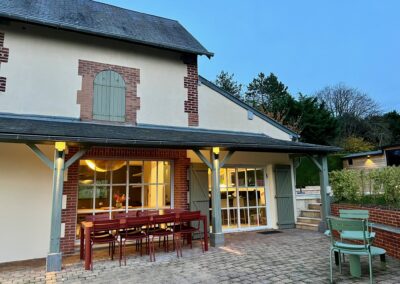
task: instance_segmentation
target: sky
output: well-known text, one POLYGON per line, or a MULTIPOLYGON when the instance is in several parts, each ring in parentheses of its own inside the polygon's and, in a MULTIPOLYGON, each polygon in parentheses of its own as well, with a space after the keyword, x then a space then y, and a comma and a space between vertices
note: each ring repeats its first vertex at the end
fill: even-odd
POLYGON ((237 81, 247 86, 260 71, 268 74, 272 72, 288 87, 293 96, 300 92, 307 95, 312 95, 326 86, 342 83, 366 93, 378 102, 384 112, 395 110, 400 111, 400 16, 400 1, 396 0, 336 0, 332 1, 324 0, 204 0, 200 1, 186 0, 99 0, 102 2, 137 11, 177 20, 210 51, 216 54, 211 60, 204 56, 199 59, 199 73, 213 82, 221 70, 234 73, 237 81))

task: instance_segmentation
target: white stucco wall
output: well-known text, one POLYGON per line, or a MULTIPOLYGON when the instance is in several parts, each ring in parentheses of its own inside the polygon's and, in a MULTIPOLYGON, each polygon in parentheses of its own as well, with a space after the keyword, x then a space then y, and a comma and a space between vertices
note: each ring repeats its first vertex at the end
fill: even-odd
MULTIPOLYGON (((46 257, 49 246, 52 192, 52 172, 43 162, 39 160, 27 146, 22 144, 14 144, 0 143, 0 198, 1 202, 0 211, 0 226, 2 229, 0 236, 0 263, 5 262, 46 257)), ((50 158, 51 156, 51 147, 39 146, 50 158)))
POLYGON ((4 46, 10 49, 9 62, 1 65, 0 75, 7 78, 6 93, 0 93, 0 112, 72 117, 79 118, 80 114, 80 107, 77 103, 77 91, 81 89, 81 78, 78 74, 78 60, 80 59, 140 69, 140 83, 138 87, 138 95, 141 101, 140 109, 137 114, 137 122, 142 123, 163 125, 188 126, 188 115, 184 111, 184 102, 187 98, 187 91, 184 87, 184 78, 187 74, 187 70, 178 53, 171 52, 105 39, 24 24, 25 30, 21 24, 14 23, 10 26, 0 25, 0 31, 5 32, 5 39, 4 46))
MULTIPOLYGON (((228 162, 226 166, 239 166, 237 167, 254 166, 264 168, 267 175, 266 191, 267 207, 267 220, 269 228, 278 229, 277 223, 278 219, 277 213, 276 192, 274 165, 292 165, 288 154, 284 153, 274 153, 252 152, 235 152, 228 162)), ((193 151, 188 151, 187 155, 190 159, 192 163, 203 163, 193 151)), ((201 151, 206 158, 210 159, 209 151, 201 151)), ((220 160, 222 160, 226 154, 226 151, 221 151, 220 160)))
POLYGON ((200 127, 208 129, 223 130, 237 131, 259 133, 263 133, 271 137, 284 140, 291 140, 290 135, 255 115, 252 120, 248 120, 248 114, 247 110, 235 103, 203 84, 200 85, 198 90, 199 94, 199 111, 200 127))

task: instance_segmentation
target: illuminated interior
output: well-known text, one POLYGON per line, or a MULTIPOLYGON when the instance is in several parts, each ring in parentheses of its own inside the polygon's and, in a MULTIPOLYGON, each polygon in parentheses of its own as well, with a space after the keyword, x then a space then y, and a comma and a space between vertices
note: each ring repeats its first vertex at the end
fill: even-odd
POLYGON ((103 213, 126 212, 134 210, 158 209, 171 208, 171 169, 169 161, 150 161, 136 160, 132 161, 98 160, 81 160, 79 170, 79 185, 77 215, 78 224, 88 215, 103 213))

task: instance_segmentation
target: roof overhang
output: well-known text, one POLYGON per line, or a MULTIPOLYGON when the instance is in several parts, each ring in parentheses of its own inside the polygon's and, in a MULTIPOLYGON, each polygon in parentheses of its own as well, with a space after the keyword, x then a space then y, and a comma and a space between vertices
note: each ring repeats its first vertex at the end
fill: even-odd
POLYGON ((71 145, 77 144, 91 146, 139 147, 149 147, 183 149, 207 149, 213 147, 219 147, 223 150, 263 152, 297 153, 312 154, 327 154, 342 150, 332 146, 326 146, 290 141, 274 139, 263 134, 258 134, 235 132, 218 131, 202 129, 169 127, 129 126, 82 122, 78 120, 27 117, 0 115, 0 142, 23 143, 53 143, 57 141, 64 141, 71 145))

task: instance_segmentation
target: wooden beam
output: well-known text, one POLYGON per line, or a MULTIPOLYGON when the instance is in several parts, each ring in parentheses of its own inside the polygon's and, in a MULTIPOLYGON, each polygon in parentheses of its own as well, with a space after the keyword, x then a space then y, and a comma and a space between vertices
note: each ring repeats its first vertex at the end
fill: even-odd
POLYGON ((54 163, 50 161, 50 159, 34 144, 28 143, 30 144, 26 144, 35 154, 38 158, 44 162, 50 169, 53 169, 54 167, 54 163))
POLYGON ((226 156, 225 156, 223 160, 220 164, 220 168, 221 168, 230 160, 232 156, 235 152, 236 151, 229 151, 226 156))
POLYGON ((196 149, 193 150, 200 159, 206 164, 208 168, 212 169, 213 166, 212 165, 208 159, 202 154, 200 150, 196 149))
POLYGON ((82 157, 88 150, 88 148, 85 148, 81 149, 76 153, 69 159, 66 162, 64 167, 65 169, 69 168, 72 164, 82 157))
POLYGON ((322 170, 322 162, 319 161, 314 157, 310 155, 307 155, 314 163, 318 168, 321 172, 322 170))

